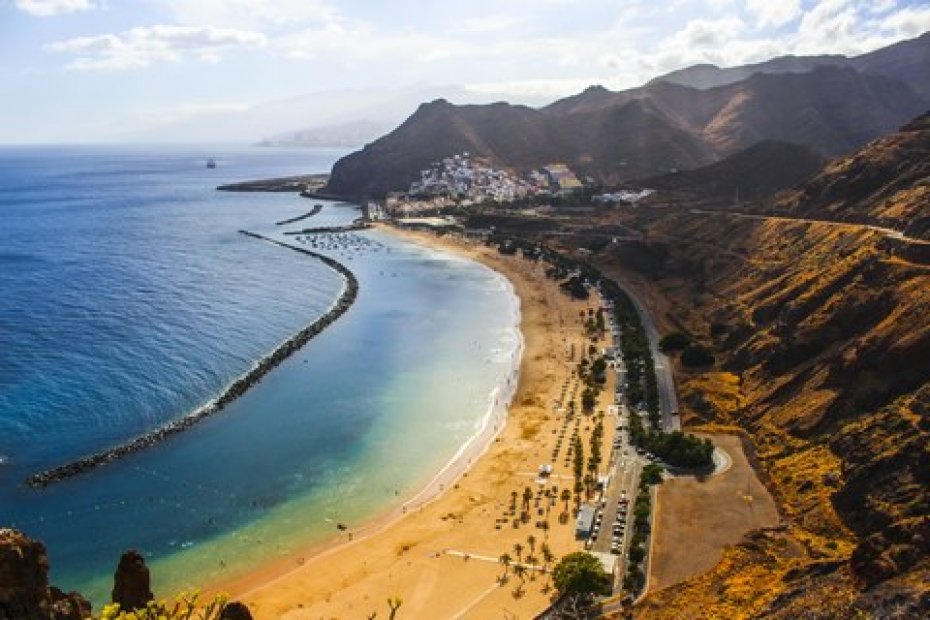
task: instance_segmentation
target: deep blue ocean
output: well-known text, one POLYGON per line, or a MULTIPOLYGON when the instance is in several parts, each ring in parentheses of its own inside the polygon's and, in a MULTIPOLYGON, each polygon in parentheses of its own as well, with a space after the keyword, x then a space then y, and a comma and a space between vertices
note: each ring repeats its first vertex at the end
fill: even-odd
MULTIPOLYGON (((496 274, 479 265, 414 246, 379 231, 318 238, 319 247, 355 271, 361 286, 360 298, 347 314, 220 414, 157 447, 40 491, 22 485, 26 476, 136 436, 203 405, 266 354, 330 307, 342 285, 341 277, 312 258, 238 234, 247 229, 295 242, 272 223, 310 210, 314 202, 291 194, 218 193, 213 187, 230 181, 326 171, 343 152, 329 150, 170 146, 0 147, 0 526, 17 526, 48 545, 55 585, 82 589, 102 601, 120 552, 137 547, 151 559, 157 594, 231 576, 333 533, 333 521, 360 522, 412 493, 455 452, 487 410, 490 392, 510 370, 516 340, 513 295, 496 274), (204 166, 208 157, 216 158, 217 169, 204 166)), ((355 206, 326 202, 323 212, 290 228, 346 223, 359 215, 355 206)))

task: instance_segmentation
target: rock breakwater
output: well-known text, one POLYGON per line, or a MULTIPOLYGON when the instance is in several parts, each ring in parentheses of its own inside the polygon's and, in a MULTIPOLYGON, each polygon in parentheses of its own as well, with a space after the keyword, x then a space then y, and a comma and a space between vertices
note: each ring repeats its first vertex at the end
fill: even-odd
POLYGON ((356 276, 341 263, 325 255, 309 250, 295 247, 250 231, 240 230, 241 234, 287 248, 317 259, 341 275, 345 280, 343 290, 329 310, 266 356, 260 359, 252 369, 228 386, 224 392, 213 401, 187 415, 121 444, 57 467, 37 473, 27 478, 26 483, 30 488, 40 488, 81 474, 163 442, 170 437, 190 428, 204 419, 221 411, 255 385, 267 374, 343 315, 351 306, 357 298, 359 286, 356 276))
POLYGON ((371 228, 371 225, 358 220, 349 225, 339 226, 332 226, 309 228, 293 231, 287 231, 283 233, 288 236, 332 233, 337 233, 350 232, 364 230, 371 228))
POLYGON ((322 210, 323 206, 322 204, 315 204, 311 210, 311 211, 295 217, 275 222, 276 226, 286 225, 310 218, 318 214, 322 210))

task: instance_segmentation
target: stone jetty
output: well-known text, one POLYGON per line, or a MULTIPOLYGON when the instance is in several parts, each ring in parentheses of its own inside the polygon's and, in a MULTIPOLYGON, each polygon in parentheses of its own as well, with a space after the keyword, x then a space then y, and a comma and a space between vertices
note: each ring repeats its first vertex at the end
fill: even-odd
POLYGON ((277 226, 286 225, 294 223, 314 216, 318 214, 323 208, 323 204, 315 204, 312 209, 308 212, 298 216, 292 218, 279 221, 274 223, 277 226))
POLYGON ((25 483, 32 488, 42 488, 59 481, 73 477, 160 443, 172 436, 188 429, 204 419, 221 411, 255 385, 268 373, 343 315, 351 306, 357 298, 359 286, 356 276, 341 263, 320 253, 297 247, 245 230, 239 230, 241 234, 287 248, 315 258, 344 277, 345 283, 342 291, 335 303, 328 311, 262 359, 247 373, 235 381, 215 400, 187 415, 121 444, 57 467, 40 472, 29 477, 25 483))

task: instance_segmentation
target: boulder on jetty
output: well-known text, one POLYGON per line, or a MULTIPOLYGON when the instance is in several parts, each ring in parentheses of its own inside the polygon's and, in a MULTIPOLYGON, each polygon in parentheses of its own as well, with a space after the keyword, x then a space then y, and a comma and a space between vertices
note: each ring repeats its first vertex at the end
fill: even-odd
POLYGON ((129 611, 146 608, 148 602, 155 599, 151 591, 150 580, 150 573, 143 556, 135 550, 129 550, 122 555, 114 575, 114 586, 112 592, 112 602, 119 604, 121 610, 129 611))
POLYGON ((89 616, 91 612, 91 603, 78 593, 66 593, 48 584, 48 559, 45 547, 41 542, 33 540, 17 530, 2 528, 0 532, 0 620, 80 620, 89 616))

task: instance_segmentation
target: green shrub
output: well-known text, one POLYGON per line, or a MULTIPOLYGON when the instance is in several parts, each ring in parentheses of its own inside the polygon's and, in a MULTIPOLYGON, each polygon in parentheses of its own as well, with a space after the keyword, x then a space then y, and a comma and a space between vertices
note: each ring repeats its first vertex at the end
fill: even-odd
POLYGON ((707 347, 699 344, 691 344, 684 349, 681 355, 681 361, 683 365, 690 367, 700 367, 713 365, 715 361, 715 357, 707 347))
POLYGON ((676 331, 668 334, 661 338, 659 345, 660 349, 664 351, 679 351, 687 347, 692 341, 690 336, 684 332, 676 331))

